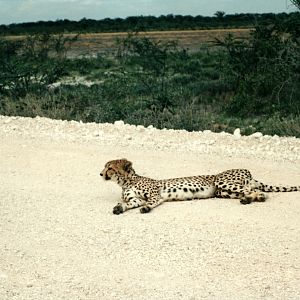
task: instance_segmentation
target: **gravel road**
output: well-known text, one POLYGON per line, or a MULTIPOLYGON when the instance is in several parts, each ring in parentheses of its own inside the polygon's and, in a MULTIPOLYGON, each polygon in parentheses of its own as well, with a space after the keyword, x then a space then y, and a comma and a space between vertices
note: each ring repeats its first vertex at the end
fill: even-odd
POLYGON ((112 209, 120 197, 120 188, 113 183, 102 181, 99 174, 105 162, 112 159, 125 157, 132 161, 138 174, 158 178, 165 178, 201 174, 212 174, 230 168, 249 168, 255 178, 269 184, 300 185, 300 139, 263 136, 260 132, 248 137, 241 136, 238 129, 234 134, 223 133, 159 130, 152 127, 134 126, 118 121, 113 124, 87 124, 39 118, 0 117, 0 300, 93 299, 139 299, 195 299, 300 299, 300 192, 286 193, 271 193, 267 202, 243 206, 235 199, 212 199, 184 202, 166 203, 156 208, 150 214, 140 214, 138 210, 132 210, 118 216, 112 214, 112 209))

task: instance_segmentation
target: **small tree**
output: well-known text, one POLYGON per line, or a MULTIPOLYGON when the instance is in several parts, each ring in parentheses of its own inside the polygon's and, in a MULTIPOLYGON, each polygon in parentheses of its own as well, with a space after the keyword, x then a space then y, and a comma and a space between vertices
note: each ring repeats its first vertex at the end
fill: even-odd
POLYGON ((290 21, 284 23, 279 20, 269 24, 257 24, 249 39, 243 40, 238 40, 229 35, 223 41, 217 40, 217 44, 223 46, 227 50, 228 56, 228 60, 224 63, 223 68, 225 72, 225 77, 231 84, 235 94, 228 106, 228 112, 235 113, 246 116, 269 113, 279 112, 281 115, 300 112, 300 59, 299 32, 294 27, 294 19, 292 14, 290 21))
POLYGON ((25 96, 29 91, 42 89, 41 88, 58 80, 65 72, 65 63, 66 45, 74 40, 73 39, 65 38, 60 35, 56 37, 46 33, 41 35, 28 36, 26 39, 17 41, 9 41, 5 39, 0 39, 0 93, 11 95, 17 98, 25 96))
POLYGON ((127 38, 118 41, 119 45, 118 56, 120 60, 136 67, 133 70, 134 75, 142 84, 148 92, 148 94, 152 95, 153 103, 157 108, 162 109, 173 105, 173 101, 169 94, 169 85, 168 87, 169 78, 174 70, 172 68, 170 61, 175 60, 182 53, 178 50, 176 41, 169 41, 165 42, 152 40, 146 37, 139 37, 137 33, 134 35, 130 34, 127 38))

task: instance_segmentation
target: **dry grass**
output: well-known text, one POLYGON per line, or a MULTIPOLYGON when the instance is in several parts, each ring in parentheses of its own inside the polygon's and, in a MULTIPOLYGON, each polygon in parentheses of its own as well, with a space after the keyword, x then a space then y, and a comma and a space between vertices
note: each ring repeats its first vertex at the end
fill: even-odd
MULTIPOLYGON (((156 40, 176 40, 179 46, 187 49, 191 51, 196 51, 203 46, 215 40, 215 38, 221 38, 230 33, 239 38, 243 38, 248 37, 251 29, 213 29, 211 30, 195 30, 173 31, 161 31, 145 32, 139 33, 140 36, 144 36, 156 40)), ((80 35, 78 41, 73 46, 72 51, 84 53, 85 51, 90 54, 100 52, 100 53, 111 52, 116 49, 116 38, 125 38, 127 35, 126 31, 121 33, 93 33, 80 35)))
MULTIPOLYGON (((204 45, 206 45, 215 40, 215 38, 222 38, 230 33, 238 38, 243 38, 248 37, 251 29, 211 29, 209 30, 193 30, 171 31, 162 31, 142 32, 138 34, 141 36, 145 36, 157 40, 176 40, 179 46, 194 52, 201 48, 204 45)), ((72 44, 71 50, 70 52, 71 56, 86 55, 90 55, 98 53, 110 53, 116 50, 116 40, 119 38, 125 38, 128 33, 126 32, 118 32, 114 33, 94 33, 80 34, 78 40, 72 44)), ((7 39, 16 40, 24 39, 26 36, 8 36, 7 39)), ((66 37, 72 37, 76 34, 67 34, 66 37)))

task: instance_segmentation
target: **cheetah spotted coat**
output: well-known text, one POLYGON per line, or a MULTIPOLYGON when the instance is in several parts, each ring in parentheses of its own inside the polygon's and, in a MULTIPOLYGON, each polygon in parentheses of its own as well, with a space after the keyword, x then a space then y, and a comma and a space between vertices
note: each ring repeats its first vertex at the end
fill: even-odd
POLYGON ((145 213, 164 202, 169 201, 174 201, 200 199, 216 197, 223 198, 234 198, 239 199, 241 204, 249 204, 254 201, 263 202, 266 200, 266 194, 262 192, 285 192, 300 191, 300 186, 288 187, 280 187, 267 185, 263 184, 258 181, 253 179, 251 173, 245 169, 231 169, 215 175, 206 175, 186 177, 161 180, 157 180, 137 175, 132 167, 132 163, 126 159, 108 161, 100 175, 106 180, 111 180, 117 182, 122 188, 122 201, 115 206, 113 210, 113 214, 120 214, 129 209, 141 207, 140 212, 145 213))

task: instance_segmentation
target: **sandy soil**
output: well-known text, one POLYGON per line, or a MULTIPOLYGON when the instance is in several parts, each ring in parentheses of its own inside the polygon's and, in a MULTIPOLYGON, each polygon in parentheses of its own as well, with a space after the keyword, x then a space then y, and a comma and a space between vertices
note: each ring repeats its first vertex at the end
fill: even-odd
POLYGON ((209 174, 236 167, 249 168, 256 178, 266 183, 277 184, 300 185, 299 139, 271 137, 254 137, 250 138, 223 134, 174 132, 126 126, 121 122, 114 125, 105 124, 101 125, 34 119, 0 117, 0 299, 190 299, 300 299, 300 192, 271 194, 267 202, 241 206, 238 200, 212 199, 186 202, 166 203, 156 208, 150 214, 140 214, 138 210, 132 210, 118 216, 112 214, 112 209, 120 197, 120 188, 113 183, 103 182, 98 174, 107 160, 125 157, 133 161, 135 169, 141 174, 158 178, 166 178, 185 175, 209 174))

